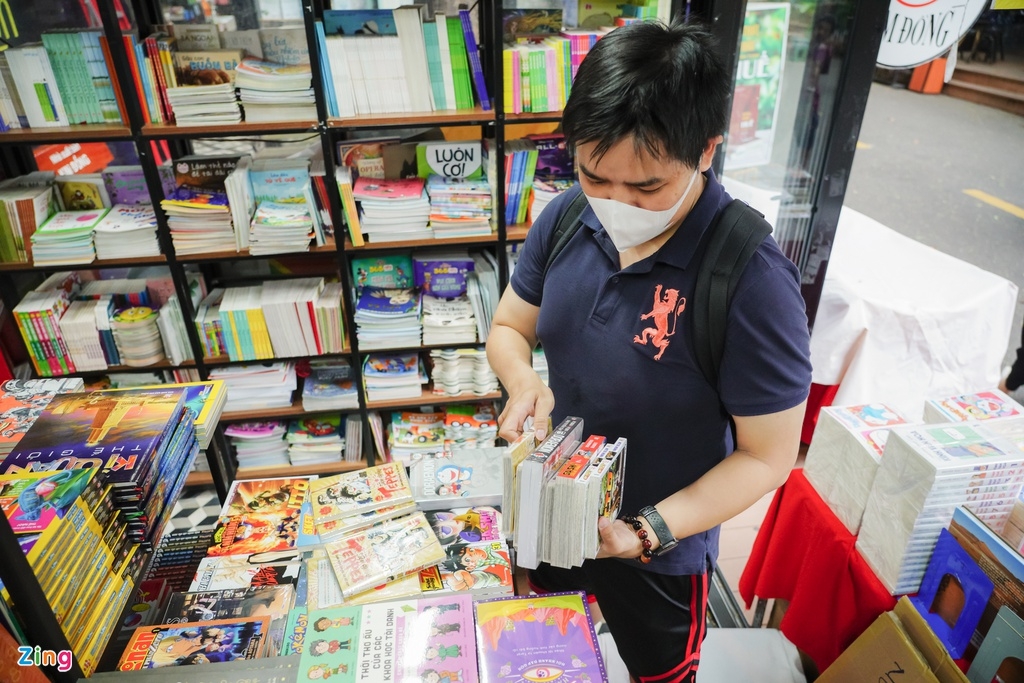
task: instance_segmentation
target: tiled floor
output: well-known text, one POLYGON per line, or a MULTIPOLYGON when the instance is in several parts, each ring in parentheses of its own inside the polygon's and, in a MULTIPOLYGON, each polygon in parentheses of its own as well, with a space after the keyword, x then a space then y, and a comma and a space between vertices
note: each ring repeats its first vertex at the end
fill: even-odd
POLYGON ((175 505, 172 515, 164 534, 177 530, 201 529, 212 529, 216 526, 216 522, 221 506, 217 498, 215 490, 211 487, 196 487, 187 489, 175 505))

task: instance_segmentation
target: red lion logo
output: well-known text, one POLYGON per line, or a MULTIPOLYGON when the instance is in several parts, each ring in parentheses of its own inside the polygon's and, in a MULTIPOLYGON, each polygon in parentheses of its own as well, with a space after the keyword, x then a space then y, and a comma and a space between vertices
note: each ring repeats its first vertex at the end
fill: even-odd
POLYGON ((634 336, 633 342, 646 345, 649 340, 660 351, 652 358, 659 361, 669 345, 669 337, 674 335, 679 316, 685 309, 686 301, 685 297, 680 298, 678 289, 667 288, 662 296, 662 285, 658 284, 655 289, 653 306, 652 310, 640 316, 640 320, 654 319, 654 326, 644 328, 640 334, 634 336))

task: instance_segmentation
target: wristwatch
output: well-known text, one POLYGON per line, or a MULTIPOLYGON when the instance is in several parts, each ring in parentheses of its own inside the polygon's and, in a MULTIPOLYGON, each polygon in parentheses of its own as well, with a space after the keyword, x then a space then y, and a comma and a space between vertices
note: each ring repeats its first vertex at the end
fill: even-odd
POLYGON ((679 543, 672 534, 660 513, 652 506, 647 506, 640 510, 639 514, 645 518, 658 538, 659 542, 659 547, 653 551, 655 556, 661 556, 674 548, 679 543))

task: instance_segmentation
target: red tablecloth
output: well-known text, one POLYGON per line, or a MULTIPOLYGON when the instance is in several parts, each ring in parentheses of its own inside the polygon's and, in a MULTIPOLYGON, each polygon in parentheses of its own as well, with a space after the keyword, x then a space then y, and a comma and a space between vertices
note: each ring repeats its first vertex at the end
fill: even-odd
POLYGON ((881 614, 893 608, 896 602, 855 549, 855 538, 840 522, 805 478, 801 469, 797 469, 777 492, 768 510, 739 583, 740 593, 749 608, 756 598, 789 600, 789 606, 780 624, 780 630, 798 647, 811 657, 822 672, 881 614))

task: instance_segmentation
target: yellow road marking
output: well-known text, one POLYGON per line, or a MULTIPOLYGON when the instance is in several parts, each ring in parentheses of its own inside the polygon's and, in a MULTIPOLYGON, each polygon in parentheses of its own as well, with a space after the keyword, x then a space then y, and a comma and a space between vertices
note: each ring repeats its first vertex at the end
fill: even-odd
POLYGON ((1024 219, 1024 209, 1015 205, 988 194, 980 190, 972 189, 966 189, 962 192, 972 197, 1021 219, 1024 219))

